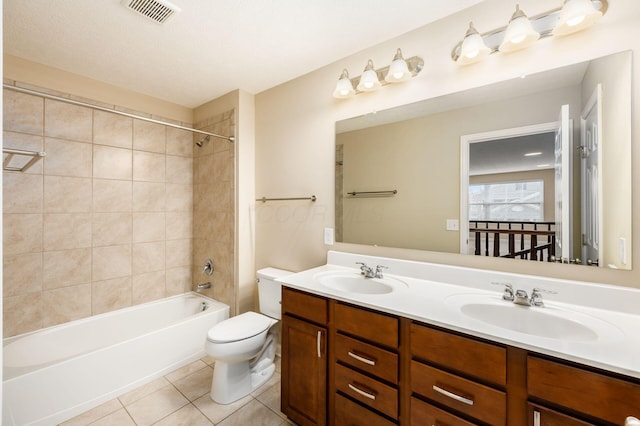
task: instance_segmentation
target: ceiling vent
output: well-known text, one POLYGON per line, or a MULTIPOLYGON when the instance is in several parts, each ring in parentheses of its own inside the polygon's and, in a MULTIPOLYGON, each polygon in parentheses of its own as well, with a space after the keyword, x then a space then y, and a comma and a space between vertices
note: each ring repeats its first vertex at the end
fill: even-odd
POLYGON ((177 13, 181 11, 180 8, 165 0, 122 0, 122 4, 129 9, 150 19, 157 23, 162 24, 166 22, 177 13))

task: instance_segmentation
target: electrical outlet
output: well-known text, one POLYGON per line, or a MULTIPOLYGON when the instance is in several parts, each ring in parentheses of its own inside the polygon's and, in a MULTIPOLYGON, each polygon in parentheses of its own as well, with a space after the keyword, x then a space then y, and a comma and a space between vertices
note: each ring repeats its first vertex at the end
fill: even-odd
POLYGON ((324 228, 324 244, 327 245, 333 245, 334 243, 334 229, 332 228, 324 228))
POLYGON ((459 220, 457 219, 447 219, 446 222, 446 230, 449 231, 459 231, 459 220))

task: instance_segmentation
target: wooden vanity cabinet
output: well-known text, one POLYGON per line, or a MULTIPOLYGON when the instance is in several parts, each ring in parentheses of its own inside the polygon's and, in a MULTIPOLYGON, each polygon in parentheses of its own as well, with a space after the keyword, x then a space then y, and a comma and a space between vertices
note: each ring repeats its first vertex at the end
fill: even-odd
POLYGON ((418 412, 431 410, 432 416, 441 423, 448 423, 443 419, 439 419, 435 405, 441 407, 440 418, 448 416, 449 421, 459 416, 462 425, 477 422, 494 425, 505 425, 507 416, 506 376, 507 368, 507 352, 505 347, 488 343, 416 323, 411 325, 411 389, 413 397, 411 404, 412 419, 418 419, 418 412), (420 399, 424 400, 426 406, 418 403, 420 399))
POLYGON ((327 299, 283 287, 282 292, 282 344, 281 411, 300 426, 325 425, 327 418, 327 343, 328 303, 327 299))
POLYGON ((337 302, 333 305, 333 346, 331 350, 334 360, 332 385, 335 411, 330 424, 335 425, 395 424, 398 420, 399 408, 399 359, 398 355, 399 335, 399 319, 393 316, 372 311, 343 303, 337 302), (350 406, 361 415, 356 417, 344 407, 350 406))

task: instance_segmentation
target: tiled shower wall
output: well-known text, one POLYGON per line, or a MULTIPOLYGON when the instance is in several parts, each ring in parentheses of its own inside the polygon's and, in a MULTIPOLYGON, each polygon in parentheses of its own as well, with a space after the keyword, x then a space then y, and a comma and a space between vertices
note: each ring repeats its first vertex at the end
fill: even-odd
MULTIPOLYGON (((5 337, 189 291, 192 287, 193 213, 194 176, 193 137, 192 132, 4 89, 4 147, 47 152, 46 157, 26 172, 4 172, 4 319, 3 324, 5 337)), ((221 258, 232 259, 231 252, 215 247, 221 258)), ((221 266, 221 272, 228 273, 227 267, 221 266)))
MULTIPOLYGON (((193 279, 195 284, 211 282, 213 288, 202 293, 230 306, 230 315, 235 315, 236 296, 235 291, 234 259, 235 193, 235 144, 224 139, 211 137, 209 141, 204 142, 202 147, 194 146, 194 234, 193 279), (201 272, 206 259, 212 259, 215 269, 212 277, 208 277, 201 272)), ((195 128, 222 135, 234 135, 235 115, 232 110, 194 124, 195 128)))

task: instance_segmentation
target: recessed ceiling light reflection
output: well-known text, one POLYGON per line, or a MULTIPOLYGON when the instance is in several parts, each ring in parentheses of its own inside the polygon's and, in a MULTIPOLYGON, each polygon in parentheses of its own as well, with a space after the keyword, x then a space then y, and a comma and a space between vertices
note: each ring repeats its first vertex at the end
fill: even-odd
POLYGON ((537 156, 542 155, 542 152, 528 152, 530 153, 525 153, 524 156, 526 157, 537 156))

